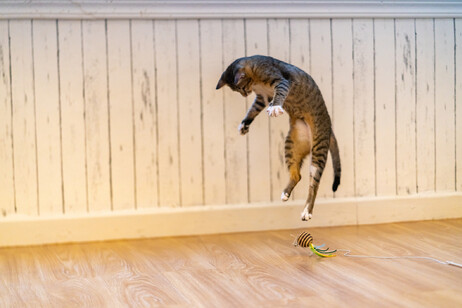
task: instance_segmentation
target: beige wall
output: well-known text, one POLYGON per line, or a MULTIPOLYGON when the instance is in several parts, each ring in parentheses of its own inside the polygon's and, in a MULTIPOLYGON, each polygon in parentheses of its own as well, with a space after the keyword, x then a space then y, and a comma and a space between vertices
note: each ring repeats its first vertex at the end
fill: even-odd
MULTIPOLYGON (((268 203, 277 202, 287 179, 287 173, 283 163, 283 140, 288 128, 287 115, 271 120, 264 113, 252 124, 248 137, 239 136, 237 128, 253 98, 245 99, 228 89, 216 91, 215 86, 223 69, 237 57, 256 54, 269 55, 294 64, 310 73, 320 87, 332 118, 342 161, 342 182, 335 196, 330 189, 333 179, 331 162, 326 166, 318 198, 401 196, 462 191, 462 20, 449 18, 425 19, 268 19, 118 20, 0 20, 0 211, 5 217, 25 216, 38 217, 57 214, 69 215, 100 212, 211 205, 268 203)), ((306 199, 307 192, 307 166, 302 173, 305 177, 294 192, 294 200, 306 199)))

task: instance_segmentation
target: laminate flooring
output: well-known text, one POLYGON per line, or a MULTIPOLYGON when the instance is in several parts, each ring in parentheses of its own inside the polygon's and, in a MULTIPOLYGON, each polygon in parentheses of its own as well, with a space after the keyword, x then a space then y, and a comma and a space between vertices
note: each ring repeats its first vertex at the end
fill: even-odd
MULTIPOLYGON (((0 249, 0 307, 259 307, 462 307, 462 268, 445 265, 427 260, 401 259, 377 259, 349 258, 340 253, 334 258, 319 258, 308 249, 293 246, 293 237, 305 230, 284 230, 278 231, 183 237, 37 246, 0 249)), ((402 255, 430 256, 439 259, 462 263, 462 219, 388 224, 304 229, 313 235, 315 244, 326 243, 330 248, 351 249, 353 254, 389 256, 402 255)))

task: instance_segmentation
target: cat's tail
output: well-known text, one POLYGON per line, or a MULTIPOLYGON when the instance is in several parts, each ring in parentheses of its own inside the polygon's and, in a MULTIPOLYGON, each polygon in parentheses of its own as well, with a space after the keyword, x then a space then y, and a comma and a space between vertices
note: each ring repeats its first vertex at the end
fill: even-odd
POLYGON ((334 172, 334 180, 333 184, 332 189, 335 193, 340 183, 341 171, 341 165, 339 151, 338 144, 335 136, 333 131, 332 129, 331 133, 329 150, 331 154, 334 172))

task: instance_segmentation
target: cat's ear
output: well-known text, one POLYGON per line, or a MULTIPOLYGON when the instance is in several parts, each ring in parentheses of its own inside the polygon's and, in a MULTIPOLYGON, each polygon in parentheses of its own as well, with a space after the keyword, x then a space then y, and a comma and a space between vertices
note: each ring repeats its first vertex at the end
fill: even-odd
POLYGON ((223 79, 224 75, 223 77, 224 74, 223 73, 220 79, 217 84, 216 88, 217 90, 221 88, 226 84, 224 80, 223 79))
POLYGON ((239 71, 235 74, 234 83, 236 85, 238 84, 240 80, 241 80, 245 77, 245 73, 244 70, 241 70, 239 71))

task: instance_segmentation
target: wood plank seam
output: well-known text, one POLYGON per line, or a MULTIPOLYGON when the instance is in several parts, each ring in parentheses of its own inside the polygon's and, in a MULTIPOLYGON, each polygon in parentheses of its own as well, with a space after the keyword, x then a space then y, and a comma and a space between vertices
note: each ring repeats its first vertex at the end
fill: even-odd
POLYGON ((206 191, 205 182, 205 169, 204 165, 205 163, 204 158, 205 154, 204 143, 204 106, 203 83, 203 70, 202 66, 203 62, 202 55, 202 47, 201 24, 201 20, 198 20, 198 45, 199 51, 198 49, 199 54, 198 59, 199 57, 199 86, 200 108, 200 125, 201 139, 200 137, 201 143, 201 171, 202 183, 201 187, 202 193, 202 204, 205 204, 205 189, 206 191))
MULTIPOLYGON (((156 135, 159 139, 159 112, 158 101, 159 103, 158 94, 158 86, 157 79, 158 81, 157 66, 157 57, 156 59, 157 51, 157 47, 155 23, 153 19, 152 23, 153 33, 153 46, 154 54, 153 52, 154 72, 156 82, 154 83, 155 89, 155 100, 156 126, 156 135)), ((157 206, 160 207, 160 197, 159 199, 160 191, 160 171, 159 163, 160 165, 159 158, 159 141, 156 144, 156 167, 157 187, 157 191, 158 195, 157 202, 157 206)))
POLYGON ((110 203, 111 211, 114 211, 114 205, 113 184, 113 178, 112 161, 113 163, 112 154, 112 149, 111 126, 110 101, 111 103, 110 96, 109 69, 109 64, 108 31, 108 21, 106 18, 104 21, 104 32, 105 46, 106 76, 106 95, 107 111, 108 115, 107 119, 108 139, 109 166, 109 185, 110 203))
POLYGON ((58 19, 55 23, 57 38, 56 36, 57 52, 56 62, 57 68, 57 77, 58 81, 57 82, 58 92, 59 114, 59 130, 60 148, 59 146, 60 152, 60 161, 61 183, 61 193, 62 213, 65 214, 65 210, 66 206, 65 207, 64 184, 64 176, 63 157, 63 153, 62 122, 62 103, 61 86, 60 79, 61 81, 60 68, 60 55, 59 32, 58 19))
POLYGON ((374 152, 374 195, 376 196, 378 195, 377 190, 378 192, 377 185, 377 172, 378 174, 377 167, 377 102, 376 104, 377 98, 376 90, 377 85, 376 80, 376 36, 375 23, 375 19, 372 19, 372 31, 373 63, 372 67, 373 73, 373 102, 374 100, 373 109, 373 120, 374 152))
POLYGON ((133 188, 134 206, 135 211, 138 207, 137 192, 137 178, 136 165, 137 167, 136 158, 136 136, 135 119, 134 84, 133 69, 134 71, 133 62, 133 41, 132 32, 133 34, 132 25, 132 20, 129 20, 129 40, 130 46, 129 45, 130 58, 130 75, 131 91, 132 119, 132 143, 133 151, 132 149, 133 163, 133 188))
POLYGON ((38 216, 40 216, 40 202, 39 179, 38 160, 37 137, 37 113, 36 104, 35 73, 34 50, 34 46, 33 41, 34 33, 33 20, 30 20, 30 26, 31 30, 30 31, 31 51, 32 71, 32 86, 33 100, 34 122, 34 136, 35 142, 34 140, 35 146, 35 178, 37 185, 36 184, 37 203, 37 207, 36 211, 38 216))
POLYGON ((177 140, 178 148, 177 146, 178 166, 178 180, 179 192, 178 196, 179 200, 179 206, 183 206, 183 197, 181 193, 182 189, 182 170, 181 165, 182 167, 181 160, 181 133, 179 125, 180 125, 180 113, 179 90, 179 65, 178 56, 179 58, 178 51, 178 20, 175 20, 174 23, 175 45, 175 58, 176 64, 175 68, 176 80, 176 101, 177 109, 176 107, 177 114, 176 112, 177 126, 177 140))

